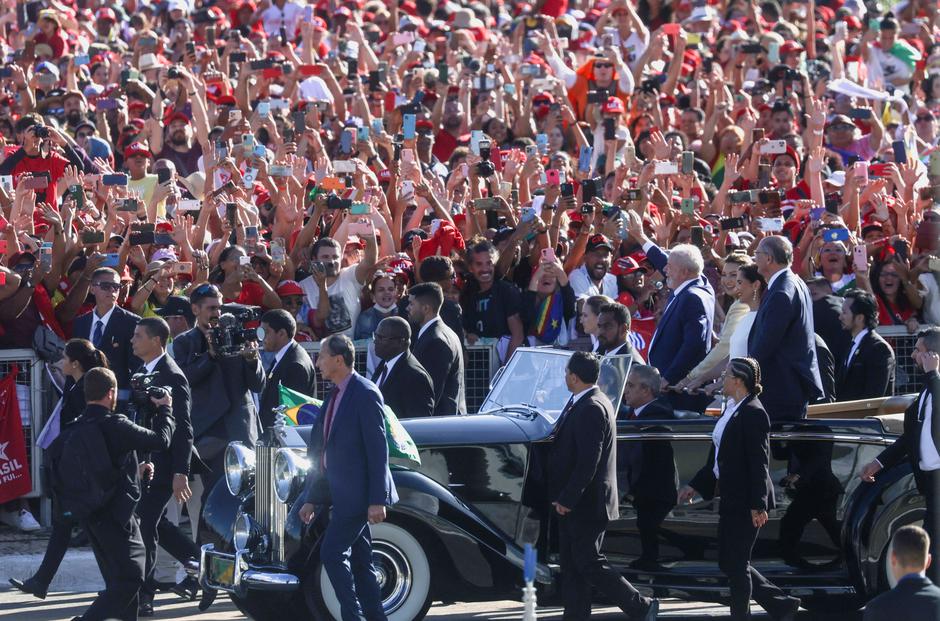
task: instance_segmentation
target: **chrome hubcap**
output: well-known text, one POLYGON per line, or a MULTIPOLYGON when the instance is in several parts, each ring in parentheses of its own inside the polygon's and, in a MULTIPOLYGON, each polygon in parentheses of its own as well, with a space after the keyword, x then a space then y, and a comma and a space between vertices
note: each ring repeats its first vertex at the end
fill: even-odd
POLYGON ((412 587, 412 569, 405 555, 398 547, 385 541, 373 541, 373 562, 376 577, 380 590, 384 609, 387 614, 391 614, 400 608, 407 599, 412 587))

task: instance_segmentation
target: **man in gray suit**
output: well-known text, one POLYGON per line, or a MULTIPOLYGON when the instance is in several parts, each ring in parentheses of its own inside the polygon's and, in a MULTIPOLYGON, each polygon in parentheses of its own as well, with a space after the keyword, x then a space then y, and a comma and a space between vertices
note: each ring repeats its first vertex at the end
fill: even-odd
POLYGON ((204 496, 209 493, 223 472, 224 449, 230 441, 240 441, 250 447, 256 443, 259 428, 256 408, 251 392, 263 392, 265 381, 264 371, 256 350, 244 355, 222 356, 215 351, 208 339, 210 328, 218 323, 221 312, 222 295, 214 285, 204 284, 193 290, 190 300, 196 320, 194 328, 179 335, 173 342, 174 358, 188 380, 192 395, 192 419, 194 443, 200 455, 212 471, 204 491, 204 496))

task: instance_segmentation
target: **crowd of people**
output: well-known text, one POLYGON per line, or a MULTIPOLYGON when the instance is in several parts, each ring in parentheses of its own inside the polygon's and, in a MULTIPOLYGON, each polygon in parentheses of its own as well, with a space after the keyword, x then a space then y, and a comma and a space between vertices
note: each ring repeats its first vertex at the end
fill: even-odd
MULTIPOLYGON (((148 476, 165 477, 142 522, 152 596, 154 534, 173 531, 163 513, 170 497, 198 502, 197 473, 217 481, 227 441, 253 443, 273 422, 280 383, 310 395, 317 381, 313 363, 298 344, 344 335, 368 348, 367 377, 407 416, 465 414, 465 347, 492 342, 502 363, 520 346, 558 346, 604 354, 627 353, 651 367, 671 408, 702 412, 721 389, 729 359, 753 358, 764 380, 761 400, 771 423, 802 418, 809 404, 892 395, 898 358, 880 326, 900 326, 912 335, 940 320, 940 26, 936 1, 910 0, 891 7, 859 0, 784 1, 654 0, 496 2, 220 0, 7 2, 0 45, 6 58, 0 72, 0 348, 30 348, 65 371, 62 425, 82 414, 81 377, 93 367, 109 366, 116 378, 118 411, 132 400, 131 375, 167 353, 187 380, 188 424, 176 420, 175 446, 148 476), (261 355, 228 356, 209 334, 231 303, 261 308, 261 355)), ((6 504, 2 520, 24 530, 40 528, 23 499, 6 504)), ((45 571, 34 586, 44 594, 52 575, 45 571)), ((179 556, 189 556, 192 542, 178 541, 179 556)))

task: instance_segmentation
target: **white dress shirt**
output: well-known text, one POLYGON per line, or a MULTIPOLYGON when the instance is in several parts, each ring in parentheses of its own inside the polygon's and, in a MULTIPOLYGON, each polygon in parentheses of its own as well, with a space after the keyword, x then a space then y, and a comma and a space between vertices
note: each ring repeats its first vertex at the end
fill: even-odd
POLYGON ((722 415, 717 422, 713 431, 713 442, 715 446, 715 457, 713 467, 713 472, 716 478, 719 478, 718 456, 720 451, 720 446, 725 428, 739 408, 740 404, 733 399, 729 397, 726 402, 722 415))
POLYGON ((104 316, 100 317, 97 314, 97 310, 93 308, 90 331, 88 335, 88 340, 93 341, 96 326, 100 320, 102 327, 102 336, 106 330, 107 326, 116 306, 115 304, 104 316))
POLYGON ((932 396, 929 390, 923 393, 921 397, 918 411, 922 413, 923 421, 920 437, 920 454, 921 458, 919 464, 920 470, 930 471, 940 469, 940 453, 933 440, 931 431, 932 417, 932 396))
POLYGON ((270 372, 273 372, 290 347, 293 340, 291 340, 277 352, 275 353, 274 360, 270 368, 270 372))
POLYGON ((851 362, 863 339, 868 333, 870 330, 867 328, 865 328, 854 337, 853 340, 852 346, 848 355, 846 359, 845 366, 847 369, 851 362))
POLYGON ((415 342, 417 342, 423 334, 434 322, 439 321, 439 316, 436 316, 430 320, 426 323, 420 328, 416 337, 415 338, 415 342))
POLYGON ((150 362, 144 364, 144 368, 147 374, 151 374, 156 366, 164 356, 167 356, 165 351, 156 358, 150 362))
POLYGON ((785 272, 789 270, 789 267, 784 267, 773 274, 767 282, 767 289, 769 290, 772 286, 775 281, 785 272))

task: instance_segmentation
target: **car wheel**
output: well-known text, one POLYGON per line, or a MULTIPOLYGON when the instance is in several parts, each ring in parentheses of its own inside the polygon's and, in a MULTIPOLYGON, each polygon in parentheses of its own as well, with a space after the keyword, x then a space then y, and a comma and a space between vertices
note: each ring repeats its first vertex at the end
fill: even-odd
MULTIPOLYGON (((431 571, 428 557, 419 541, 402 527, 386 522, 371 527, 373 546, 373 562, 375 566, 384 608, 388 621, 418 621, 424 618, 431 604, 431 571)), ((340 606, 326 572, 318 565, 315 575, 317 588, 304 590, 314 597, 314 604, 323 619, 341 620, 340 606)))

